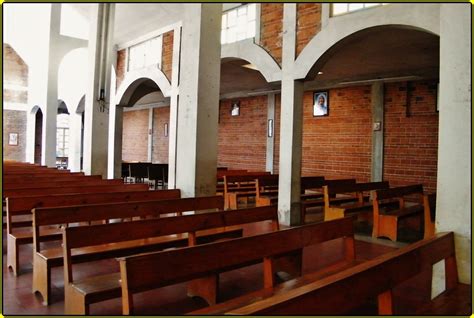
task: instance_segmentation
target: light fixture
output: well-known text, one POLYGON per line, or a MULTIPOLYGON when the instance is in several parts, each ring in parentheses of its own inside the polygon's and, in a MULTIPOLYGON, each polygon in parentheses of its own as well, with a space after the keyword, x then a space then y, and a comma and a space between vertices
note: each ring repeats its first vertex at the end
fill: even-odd
POLYGON ((247 68, 249 69, 258 71, 258 70, 256 66, 250 63, 248 64, 242 65, 242 67, 247 68))
POLYGON ((168 123, 165 123, 164 126, 164 137, 168 137, 168 123))
POLYGON ((318 75, 322 75, 325 74, 321 71, 320 71, 316 74, 318 75))

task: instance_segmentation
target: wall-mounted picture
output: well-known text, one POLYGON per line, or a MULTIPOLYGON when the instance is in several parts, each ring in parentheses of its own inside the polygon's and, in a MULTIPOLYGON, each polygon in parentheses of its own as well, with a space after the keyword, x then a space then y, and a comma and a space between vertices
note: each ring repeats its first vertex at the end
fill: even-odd
POLYGON ((239 116, 240 114, 240 101, 233 101, 231 105, 231 116, 239 116))
POLYGON ((327 91, 323 91, 325 92, 315 92, 314 94, 313 107, 313 116, 315 117, 324 116, 328 116, 329 110, 329 95, 327 91))
POLYGON ((9 145, 17 146, 18 144, 18 133, 9 133, 9 145))
POLYGON ((164 136, 167 137, 168 137, 168 123, 165 123, 164 126, 164 136))

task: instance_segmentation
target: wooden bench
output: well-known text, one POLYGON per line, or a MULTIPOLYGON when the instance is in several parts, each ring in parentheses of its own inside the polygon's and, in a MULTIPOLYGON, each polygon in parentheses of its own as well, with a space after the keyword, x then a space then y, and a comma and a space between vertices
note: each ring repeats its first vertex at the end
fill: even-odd
MULTIPOLYGON (((206 213, 174 217, 145 221, 136 221, 129 224, 119 223, 86 227, 68 228, 64 230, 65 298, 65 314, 89 314, 89 305, 94 302, 121 297, 120 273, 113 273, 78 279, 74 279, 71 257, 77 250, 93 249, 97 255, 93 259, 104 258, 110 258, 110 243, 114 243, 113 249, 124 256, 146 251, 166 248, 172 246, 193 246, 197 244, 223 237, 230 230, 247 223, 266 221, 271 221, 273 230, 278 230, 278 213, 276 207, 263 207, 237 210, 206 213), (120 246, 128 246, 128 249, 119 251, 120 246), (127 236, 123 236, 123 232, 127 232, 127 236), (132 241, 134 247, 130 247, 132 241)), ((194 281, 188 286, 188 296, 200 296, 211 304, 215 304, 217 299, 218 279, 214 274, 202 280, 194 281)))
POLYGON ((423 240, 378 257, 322 279, 310 275, 283 283, 281 287, 268 290, 265 295, 239 301, 235 300, 191 313, 197 315, 202 314, 260 315, 346 315, 373 299, 377 299, 379 315, 395 315, 393 303, 392 291, 396 286, 426 270, 431 271, 432 265, 440 261, 445 260, 446 291, 419 309, 414 315, 471 315, 471 286, 458 283, 454 243, 454 236, 452 232, 439 234, 432 238, 423 240), (439 306, 440 303, 453 305, 444 307, 439 306), (305 280, 303 284, 298 283, 305 280))
MULTIPOLYGON (((400 220, 412 217, 423 217, 424 213, 423 202, 423 187, 420 183, 416 185, 413 185, 388 189, 381 189, 374 192, 373 209, 374 220, 373 233, 373 237, 387 237, 393 241, 397 241, 398 225, 400 220), (400 208, 384 211, 384 203, 394 201, 395 199, 398 203, 400 208), (406 196, 415 196, 417 200, 416 204, 412 205, 406 205, 406 196)), ((419 226, 422 226, 421 221, 419 226)))
POLYGON ((46 182, 54 180, 61 181, 74 181, 78 179, 102 179, 102 175, 93 175, 89 176, 79 175, 61 174, 57 174, 53 176, 46 176, 38 175, 32 176, 28 178, 20 177, 14 176, 16 177, 6 176, 3 179, 4 185, 9 184, 23 183, 27 183, 34 184, 38 182, 46 182))
POLYGON ((243 198, 244 199, 253 198, 256 196, 256 192, 255 188, 256 184, 256 178, 263 175, 270 175, 270 172, 257 172, 253 173, 249 173, 241 175, 224 175, 224 189, 225 209, 237 209, 238 205, 238 200, 243 198))
MULTIPOLYGON (((33 243, 33 238, 31 216, 31 210, 34 208, 45 207, 55 207, 77 205, 139 201, 152 201, 168 199, 176 199, 180 198, 180 190, 162 190, 158 191, 145 191, 106 193, 96 193, 74 194, 24 197, 13 197, 7 198, 7 240, 8 244, 7 257, 7 265, 13 272, 15 276, 19 275, 20 264, 19 259, 19 246, 33 243)), ((61 233, 59 229, 55 229, 45 233, 44 230, 40 238, 41 241, 52 240, 57 240, 61 238, 61 233)))
MULTIPOLYGON (((39 292, 43 297, 43 304, 49 304, 51 297, 51 267, 63 266, 63 252, 61 248, 41 248, 41 238, 43 227, 64 225, 75 223, 116 219, 139 218, 158 217, 163 214, 191 211, 214 210, 223 210, 223 198, 220 196, 206 197, 151 201, 122 203, 96 204, 63 207, 43 208, 33 208, 33 292, 39 292)), ((73 262, 90 261, 90 255, 85 251, 76 253, 72 257, 73 262)))
POLYGON ((215 243, 180 249, 127 257, 119 259, 121 273, 123 314, 128 315, 134 313, 133 294, 209 275, 209 273, 217 273, 227 271, 250 263, 263 262, 263 279, 264 291, 276 286, 274 259, 305 247, 338 238, 345 238, 345 256, 343 260, 335 263, 333 268, 338 267, 343 268, 353 265, 355 257, 353 231, 353 220, 349 218, 292 228, 275 232, 215 243))
POLYGON ((424 195, 423 203, 424 209, 424 239, 426 239, 434 236, 435 232, 435 225, 436 205, 436 193, 432 194, 424 195))
POLYGON ((330 220, 340 218, 346 216, 346 214, 355 213, 372 213, 372 204, 363 193, 378 189, 385 189, 389 188, 389 182, 370 182, 368 183, 342 184, 323 185, 324 197, 324 220, 330 220), (342 194, 348 196, 349 194, 349 198, 357 199, 357 202, 344 203, 338 202, 337 197, 336 200, 330 198, 342 194))
POLYGON ((64 180, 52 180, 44 182, 28 182, 10 184, 6 184, 3 190, 7 195, 9 190, 26 189, 50 188, 74 186, 81 186, 104 185, 117 185, 124 184, 122 179, 100 179, 94 178, 90 179, 86 178, 78 178, 72 181, 70 180, 62 181, 64 180))

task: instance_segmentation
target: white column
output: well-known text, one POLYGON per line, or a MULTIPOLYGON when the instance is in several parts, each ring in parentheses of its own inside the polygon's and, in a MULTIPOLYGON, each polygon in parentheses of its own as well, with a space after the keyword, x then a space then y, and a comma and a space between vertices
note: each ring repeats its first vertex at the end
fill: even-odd
POLYGON ((61 4, 51 4, 50 29, 48 61, 47 84, 45 100, 45 104, 43 108, 42 152, 41 164, 53 167, 56 165, 56 140, 58 97, 58 72, 60 60, 60 34, 61 12, 61 4))
POLYGON ((274 142, 275 138, 274 134, 275 118, 275 95, 276 94, 272 93, 267 95, 267 127, 266 160, 266 171, 273 173, 274 165, 274 142), (269 136, 269 132, 271 132, 271 136, 269 136), (270 120, 271 122, 271 128, 270 125, 270 120))
POLYGON ((181 26, 174 28, 173 35, 173 47, 172 70, 172 77, 171 81, 172 91, 170 99, 170 108, 169 131, 169 140, 168 179, 168 189, 176 189, 176 171, 177 149, 177 131, 178 109, 178 100, 179 72, 181 41, 181 26))
POLYGON ((153 123, 154 119, 153 112, 153 108, 151 107, 149 108, 148 125, 148 135, 147 154, 147 160, 148 162, 152 162, 153 139, 153 123))
POLYGON ((303 102, 303 83, 299 81, 295 81, 293 77, 293 70, 295 58, 296 38, 296 19, 297 11, 295 3, 288 4, 284 3, 282 77, 281 104, 280 153, 278 207, 280 223, 287 225, 295 225, 300 224, 300 189, 302 146, 303 102))
POLYGON ((217 139, 220 72, 220 33, 222 10, 222 4, 191 4, 186 6, 183 19, 181 59, 180 88, 177 133, 176 187, 181 189, 183 197, 215 195, 217 156, 217 139))
MULTIPOLYGON (((460 281, 467 284, 471 284, 471 208, 470 204, 471 190, 471 66, 471 42, 470 13, 471 8, 469 4, 441 4, 440 45, 440 73, 439 96, 439 135, 437 189, 436 232, 454 231, 458 270, 460 281)), ((434 274, 433 289, 440 289, 442 273, 435 269, 434 274)))
POLYGON ((34 163, 35 145, 35 140, 36 118, 36 112, 29 111, 28 113, 27 111, 27 130, 26 155, 25 161, 30 163, 34 163))
POLYGON ((371 166, 371 181, 376 182, 383 181, 383 165, 384 143, 384 85, 381 81, 376 83, 372 84, 371 89, 372 125, 373 123, 372 132, 372 143, 371 166))
POLYGON ((74 113, 69 114, 70 119, 69 152, 68 167, 71 172, 80 172, 81 150, 81 141, 82 119, 82 114, 74 113))
POLYGON ((111 92, 110 88, 112 67, 114 22, 115 10, 115 4, 108 4, 102 3, 92 7, 90 19, 89 58, 88 85, 86 89, 85 107, 84 158, 84 172, 88 175, 94 174, 99 174, 105 177, 107 173, 108 121, 111 92))

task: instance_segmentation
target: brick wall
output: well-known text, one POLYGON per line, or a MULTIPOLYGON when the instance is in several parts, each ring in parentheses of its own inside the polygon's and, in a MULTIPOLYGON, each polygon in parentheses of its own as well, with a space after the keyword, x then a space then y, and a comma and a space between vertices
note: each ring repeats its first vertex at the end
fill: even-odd
POLYGON ((153 132, 152 162, 157 163, 168 163, 169 159, 169 125, 170 107, 160 107, 153 110, 154 121, 153 132), (165 123, 168 124, 168 136, 164 137, 164 127, 165 123))
POLYGON ((302 3, 297 5, 297 27, 296 42, 297 40, 296 55, 298 56, 311 39, 321 30, 321 3, 302 3))
POLYGON ((27 113, 23 111, 7 110, 3 110, 3 158, 6 160, 25 161, 27 117, 27 113), (18 134, 18 140, 17 138, 18 145, 9 145, 9 134, 14 133, 18 134))
POLYGON ((122 161, 139 161, 143 162, 147 161, 148 135, 148 110, 141 110, 137 111, 123 112, 123 126, 122 149, 122 161))
POLYGON ((313 92, 306 92, 304 96, 303 152, 302 175, 322 175, 329 179, 338 178, 354 177, 360 182, 366 182, 370 180, 371 150, 371 107, 370 100, 371 92, 369 86, 361 86, 348 88, 333 89, 329 91, 329 117, 313 117, 313 92))
POLYGON ((230 169, 246 169, 256 171, 265 171, 266 142, 267 124, 267 96, 257 96, 259 97, 240 98, 240 116, 230 116, 231 104, 231 100, 220 101, 219 117, 218 140, 218 166, 224 166, 230 169))
POLYGON ((125 76, 126 70, 126 49, 123 49, 117 52, 117 61, 116 80, 116 85, 117 89, 119 88, 125 76))
POLYGON ((170 82, 171 82, 172 76, 172 67, 173 47, 174 35, 173 31, 171 31, 164 34, 163 35, 163 39, 162 60, 162 70, 170 82))
POLYGON ((411 84, 413 89, 409 95, 409 104, 410 116, 406 117, 407 93, 407 83, 385 84, 385 122, 384 179, 388 180, 393 186, 417 183, 422 183, 427 191, 432 192, 436 190, 438 140, 438 114, 436 110, 436 98, 437 94, 435 82, 415 82, 411 84))
POLYGON ((260 44, 281 66, 282 58, 282 41, 283 19, 283 4, 269 3, 261 3, 261 15, 260 20, 261 26, 260 33, 260 44))

